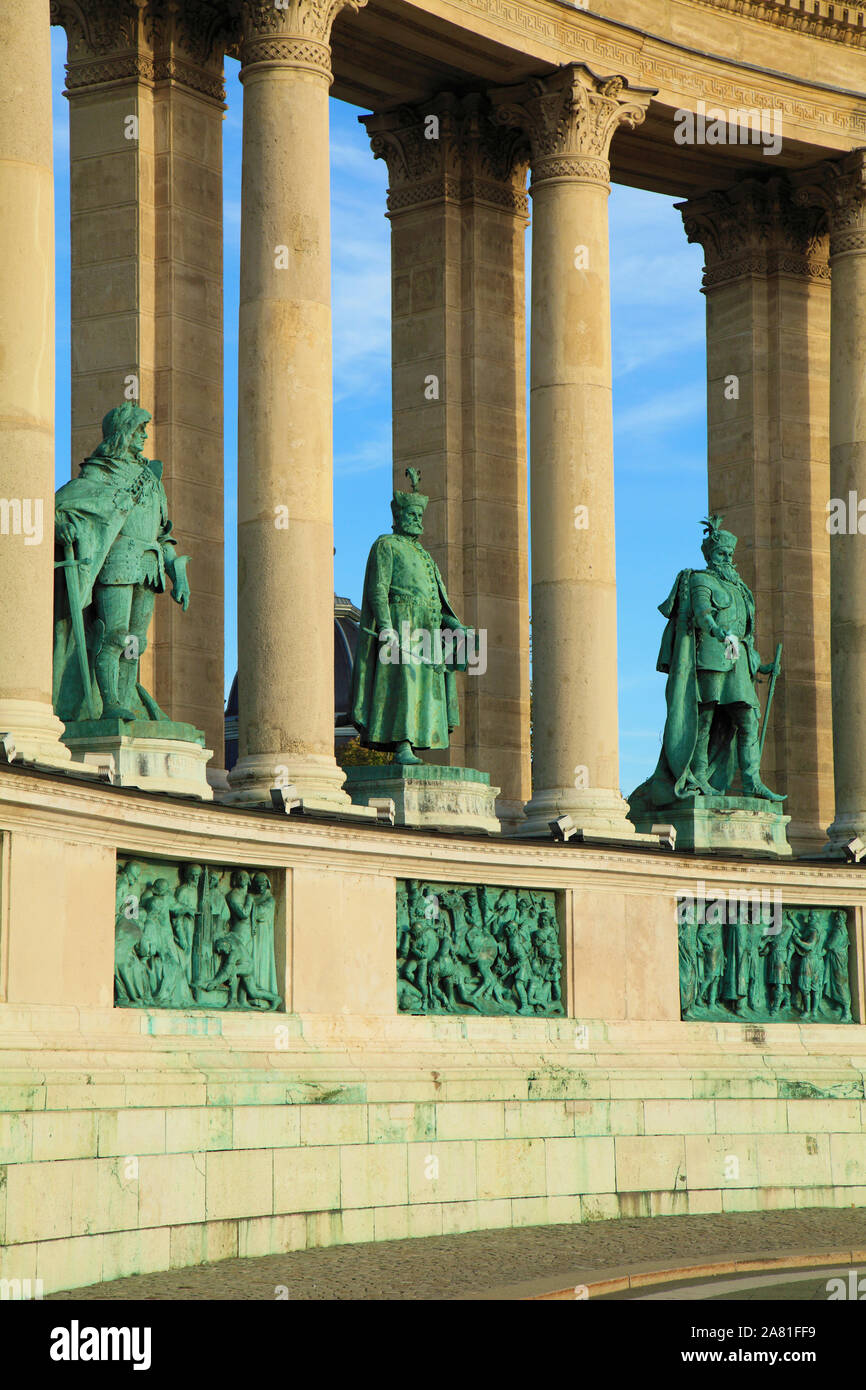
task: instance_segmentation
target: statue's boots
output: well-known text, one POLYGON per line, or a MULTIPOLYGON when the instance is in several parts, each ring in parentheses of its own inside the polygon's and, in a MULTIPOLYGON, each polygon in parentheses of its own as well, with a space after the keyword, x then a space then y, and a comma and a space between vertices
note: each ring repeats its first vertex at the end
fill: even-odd
POLYGON ((423 760, 414 755, 411 744, 407 739, 398 743, 394 755, 394 762, 401 765, 420 765, 423 760))
POLYGON ((758 717, 756 712, 751 706, 731 706, 731 712, 737 724, 738 757, 744 795, 768 800, 774 802, 783 802, 787 797, 772 791, 765 786, 759 777, 760 751, 758 733, 758 717))
POLYGON ((123 647, 110 642, 103 642, 95 660, 94 667, 97 682, 103 703, 102 719, 111 720, 133 721, 136 717, 134 713, 120 703, 119 687, 120 663, 123 647))
POLYGON ((691 776, 701 794, 714 796, 719 794, 709 781, 708 751, 710 734, 715 706, 699 707, 697 736, 694 756, 691 763, 691 776))

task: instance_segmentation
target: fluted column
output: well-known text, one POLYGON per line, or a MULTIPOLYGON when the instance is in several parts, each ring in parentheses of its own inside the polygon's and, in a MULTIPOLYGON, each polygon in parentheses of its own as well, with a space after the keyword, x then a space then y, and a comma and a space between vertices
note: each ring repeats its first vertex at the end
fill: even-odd
POLYGON ((331 22, 346 0, 291 0, 287 8, 246 1, 242 13, 241 76, 244 86, 240 299, 238 350, 238 557, 239 759, 229 778, 234 796, 249 802, 265 801, 276 781, 293 783, 308 803, 337 808, 350 804, 334 757, 333 644, 332 388, 328 113, 331 22))
POLYGON ((838 852, 853 837, 866 837, 866 621, 863 610, 866 591, 866 538, 859 528, 864 525, 858 509, 866 499, 866 149, 859 149, 797 176, 799 200, 821 206, 829 216, 831 287, 830 368, 830 498, 843 502, 848 524, 838 533, 830 533, 830 617, 835 813, 828 835, 831 850, 838 852))
POLYGON ((759 649, 770 660, 779 641, 784 653, 762 758, 762 776, 769 786, 787 795, 785 810, 793 816, 787 833, 796 852, 815 852, 824 842, 833 800, 829 622, 830 546, 826 527, 829 480, 829 387, 830 275, 822 210, 797 206, 788 178, 777 176, 748 180, 679 205, 688 239, 701 244, 706 255, 703 288, 707 303, 708 509, 724 514, 725 526, 739 537, 735 563, 756 596, 759 649))
POLYGON ((54 513, 54 220, 49 0, 5 0, 0 9, 0 340, 0 595, 0 733, 10 733, 22 754, 63 765, 71 756, 59 740, 63 726, 52 712, 53 523, 54 513))
POLYGON ((525 129, 531 141, 531 192, 533 206, 530 394, 533 683, 533 796, 526 809, 528 832, 545 832, 552 818, 570 813, 581 828, 629 834, 633 830, 619 789, 616 612, 608 215, 610 142, 620 125, 641 123, 652 92, 630 88, 622 77, 599 78, 583 65, 568 65, 550 77, 491 94, 501 122, 525 129))
POLYGON ((528 151, 520 134, 493 124, 484 95, 442 93, 428 101, 363 118, 375 155, 388 161, 388 214, 391 224, 393 449, 395 484, 403 487, 407 463, 421 468, 423 492, 431 497, 425 516, 425 542, 441 568, 455 611, 484 636, 485 667, 460 681, 461 722, 446 753, 427 759, 482 769, 501 790, 495 810, 506 828, 521 822, 530 787, 528 610, 528 511, 526 491, 525 244, 528 204, 525 188, 528 151))

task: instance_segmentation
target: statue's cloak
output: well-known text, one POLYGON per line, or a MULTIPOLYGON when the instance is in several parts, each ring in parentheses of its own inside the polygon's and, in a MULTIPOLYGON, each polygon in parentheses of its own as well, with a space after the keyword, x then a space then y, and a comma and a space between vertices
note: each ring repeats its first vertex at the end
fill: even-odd
POLYGON ((358 645, 353 675, 352 719, 363 746, 388 751, 404 740, 417 749, 447 749, 451 730, 459 725, 459 710, 454 669, 431 652, 431 661, 383 660, 383 655, 395 656, 394 650, 381 642, 378 634, 388 626, 402 639, 404 631, 438 633, 442 627, 461 627, 449 601, 441 574, 429 553, 411 538, 398 534, 385 534, 374 541, 366 568, 358 645))
MULTIPOLYGON (((666 718, 660 755, 654 774, 633 792, 629 800, 632 810, 668 806, 696 791, 692 768, 697 742, 699 693, 696 659, 696 639, 690 592, 692 570, 686 569, 679 573, 668 597, 658 610, 668 619, 661 641, 657 669, 668 676, 666 687, 666 718)), ((723 796, 733 779, 737 763, 736 740, 730 715, 721 704, 715 712, 709 740, 709 783, 723 796)))
MULTIPOLYGON (((92 667, 102 639, 101 627, 92 605, 94 584, 129 515, 146 491, 160 511, 160 544, 174 544, 167 509, 167 498, 161 481, 163 466, 160 460, 147 460, 144 480, 142 463, 131 459, 96 455, 84 461, 79 474, 56 492, 55 509, 76 523, 75 559, 89 561, 77 567, 78 585, 93 692, 99 713, 100 698, 92 667)), ((55 713, 66 722, 88 718, 71 621, 69 596, 65 568, 55 568, 54 607, 54 664, 53 681, 55 713)), ((141 706, 136 712, 144 719, 163 719, 167 718, 147 691, 136 686, 141 706)), ((55 561, 65 560, 64 546, 55 541, 55 561)), ((164 581, 157 577, 154 587, 164 587, 164 581)))

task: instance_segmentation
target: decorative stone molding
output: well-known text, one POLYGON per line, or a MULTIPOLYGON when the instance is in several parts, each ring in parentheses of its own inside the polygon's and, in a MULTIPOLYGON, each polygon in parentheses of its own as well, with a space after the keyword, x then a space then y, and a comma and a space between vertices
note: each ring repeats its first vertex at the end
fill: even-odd
POLYGON ((838 4, 828 0, 771 0, 694 0, 699 4, 771 24, 789 31, 860 47, 866 46, 866 9, 862 5, 838 4))
POLYGON ((829 222, 831 259, 844 253, 866 251, 866 147, 853 151, 839 159, 826 161, 795 176, 796 202, 805 207, 817 207, 823 210, 829 222))
MULTIPOLYGON (((543 15, 531 0, 462 0, 466 10, 529 46, 529 52, 537 53, 539 44, 559 51, 565 58, 580 55, 586 62, 595 62, 628 76, 629 82, 644 82, 674 94, 681 105, 691 100, 735 108, 780 109, 784 121, 807 125, 820 132, 834 131, 849 139, 861 132, 866 138, 866 112, 853 108, 851 101, 827 92, 819 97, 801 82, 781 93, 777 82, 763 81, 738 61, 727 60, 727 72, 734 73, 741 67, 743 76, 730 76, 719 72, 719 58, 682 54, 668 45, 663 35, 628 34, 578 8, 573 17, 563 8, 552 9, 543 15), (655 41, 649 46, 647 36, 655 41)), ((850 40, 866 48, 866 31, 861 38, 850 40)), ((734 7, 748 0, 723 0, 734 7)))
POLYGON ((703 246, 706 259, 703 281, 704 290, 750 275, 790 274, 825 281, 829 279, 825 217, 820 208, 804 207, 796 201, 790 180, 782 176, 774 176, 766 180, 746 179, 726 190, 713 192, 675 205, 682 215, 687 239, 703 246))
POLYGON ((347 8, 356 13, 368 0, 284 0, 278 5, 272 0, 241 0, 240 18, 241 34, 240 56, 242 65, 241 78, 252 69, 283 67, 298 68, 321 73, 330 82, 332 76, 330 65, 330 32, 338 13, 347 8))
POLYGON ((528 199, 525 191, 528 146, 520 131, 504 131, 495 124, 487 99, 480 92, 458 97, 452 93, 440 93, 429 102, 416 106, 403 106, 390 111, 359 118, 368 131, 374 156, 385 160, 389 169, 388 214, 439 201, 459 203, 471 200, 481 201, 523 217, 528 216, 528 199))
POLYGON ((131 79, 150 82, 170 80, 221 102, 224 98, 222 55, 233 36, 232 22, 215 0, 185 0, 181 6, 169 0, 146 0, 142 5, 130 0, 51 0, 51 21, 65 28, 68 40, 67 91, 71 92, 131 79))
POLYGON ((549 77, 533 79, 517 87, 496 89, 490 92, 496 123, 523 131, 530 141, 532 158, 532 187, 551 179, 573 179, 607 185, 609 181, 609 148, 616 130, 623 124, 632 128, 642 123, 653 92, 649 89, 631 89, 622 76, 601 77, 582 64, 568 64, 549 77))

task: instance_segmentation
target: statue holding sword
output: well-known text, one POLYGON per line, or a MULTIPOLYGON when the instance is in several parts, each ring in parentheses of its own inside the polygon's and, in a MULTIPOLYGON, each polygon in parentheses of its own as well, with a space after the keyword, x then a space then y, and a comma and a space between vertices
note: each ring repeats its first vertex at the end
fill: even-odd
POLYGON ((138 680, 140 657, 145 648, 156 595, 171 582, 173 599, 187 610, 190 594, 186 573, 187 557, 177 556, 159 460, 149 460, 142 454, 150 413, 129 401, 109 411, 102 422, 103 440, 82 465, 78 476, 60 488, 56 496, 55 536, 58 554, 56 561, 53 708, 66 723, 82 720, 164 720, 168 718, 138 680))
POLYGON ((763 663, 755 643, 755 598, 740 576, 733 560, 737 537, 721 527, 722 518, 715 514, 704 521, 705 536, 701 548, 708 567, 704 570, 682 570, 660 611, 667 618, 657 668, 668 675, 666 691, 667 714, 660 757, 654 774, 633 793, 629 803, 633 808, 671 806, 678 798, 727 795, 739 766, 743 796, 781 803, 786 798, 766 787, 760 777, 760 761, 770 708, 781 661, 781 643, 772 662, 763 663), (760 674, 771 676, 762 729, 756 683, 760 674))

